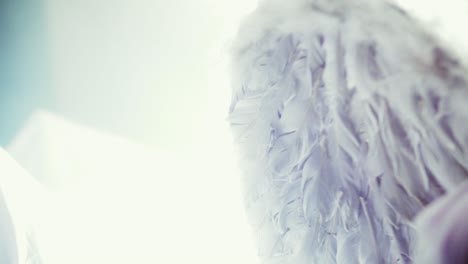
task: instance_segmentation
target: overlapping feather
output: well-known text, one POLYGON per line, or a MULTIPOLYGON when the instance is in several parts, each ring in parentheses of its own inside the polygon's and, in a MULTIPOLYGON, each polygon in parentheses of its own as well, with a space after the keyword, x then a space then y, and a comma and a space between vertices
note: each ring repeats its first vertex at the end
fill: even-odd
POLYGON ((416 235, 412 222, 415 216, 436 198, 453 189, 468 177, 468 87, 464 77, 465 72, 435 40, 400 10, 382 1, 330 1, 296 0, 287 5, 278 0, 263 2, 241 27, 233 53, 233 100, 230 113, 230 122, 243 154, 241 165, 244 170, 245 200, 249 217, 258 238, 259 253, 267 263, 411 263, 416 235))

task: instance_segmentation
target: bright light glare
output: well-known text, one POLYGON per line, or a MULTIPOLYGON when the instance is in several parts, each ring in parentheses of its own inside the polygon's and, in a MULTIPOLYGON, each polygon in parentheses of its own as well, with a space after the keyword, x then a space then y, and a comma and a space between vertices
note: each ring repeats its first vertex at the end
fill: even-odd
MULTIPOLYGON (((228 48, 241 18, 255 6, 255 1, 188 1, 183 0, 165 1, 138 0, 133 1, 83 0, 47 0, 47 39, 54 90, 57 101, 57 112, 82 123, 154 146, 157 152, 119 138, 74 124, 44 112, 36 114, 7 151, 49 191, 40 193, 36 203, 10 199, 12 208, 39 212, 33 218, 19 214, 18 219, 34 219, 32 225, 44 264, 166 263, 257 263, 256 255, 244 214, 240 179, 230 133, 225 120, 230 100, 229 76, 226 65, 228 48)), ((10 187, 10 193, 36 197, 18 184, 10 187)))
POLYGON ((43 214, 33 224, 38 245, 45 264, 80 263, 100 264, 105 263, 184 263, 188 262, 219 263, 256 263, 255 251, 250 239, 250 233, 244 217, 238 172, 232 161, 232 150, 209 146, 203 152, 173 156, 150 151, 121 139, 66 122, 47 113, 37 113, 28 127, 10 147, 10 151, 20 163, 27 164, 33 171, 36 166, 48 167, 47 171, 38 172, 42 182, 49 189, 47 209, 43 208, 43 214), (36 154, 44 151, 41 146, 47 147, 47 158, 34 165, 36 154))

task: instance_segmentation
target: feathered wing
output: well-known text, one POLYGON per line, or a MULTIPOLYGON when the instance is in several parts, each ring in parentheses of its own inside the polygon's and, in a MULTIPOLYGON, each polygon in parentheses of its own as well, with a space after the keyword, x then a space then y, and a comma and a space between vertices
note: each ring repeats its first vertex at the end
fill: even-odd
POLYGON ((371 5, 361 1, 291 1, 286 5, 273 0, 262 4, 242 25, 233 53, 233 100, 230 113, 230 123, 241 149, 247 211, 258 240, 259 253, 267 263, 411 263, 416 235, 412 222, 416 214, 441 195, 452 190, 467 178, 468 154, 468 87, 464 77, 465 71, 417 23, 393 6, 377 1, 371 5))

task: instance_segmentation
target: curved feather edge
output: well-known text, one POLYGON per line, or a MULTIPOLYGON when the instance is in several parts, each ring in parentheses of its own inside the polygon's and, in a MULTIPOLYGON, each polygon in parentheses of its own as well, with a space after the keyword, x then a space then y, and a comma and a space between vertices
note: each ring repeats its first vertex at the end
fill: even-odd
POLYGON ((233 98, 230 113, 230 122, 243 154, 241 165, 244 170, 245 201, 249 218, 257 235, 260 254, 266 263, 413 263, 414 247, 417 234, 413 224, 415 216, 443 194, 453 192, 468 176, 468 86, 465 78, 466 72, 417 22, 384 1, 329 1, 297 0, 282 4, 280 0, 264 1, 243 23, 232 52, 233 98))

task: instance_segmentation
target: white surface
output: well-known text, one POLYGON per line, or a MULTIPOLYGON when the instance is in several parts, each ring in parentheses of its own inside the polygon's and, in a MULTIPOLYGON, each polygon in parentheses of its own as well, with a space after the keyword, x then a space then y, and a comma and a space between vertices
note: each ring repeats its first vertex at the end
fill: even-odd
POLYGON ((198 136, 209 129, 212 121, 222 119, 226 117, 230 90, 223 62, 230 44, 229 39, 239 24, 240 17, 255 6, 255 1, 245 0, 236 1, 226 0, 176 0, 170 1, 136 0, 132 1, 86 0, 47 0, 48 48, 51 59, 50 65, 58 112, 71 119, 151 145, 171 151, 185 149, 195 141, 206 140, 198 136))
MULTIPOLYGON (((16 244, 18 259, 18 263, 27 263, 26 258, 28 254, 27 250, 29 241, 26 234, 31 234, 35 224, 42 222, 42 216, 48 213, 48 209, 45 205, 47 200, 46 192, 41 186, 2 149, 0 149, 0 188, 4 201, 13 224, 16 242, 11 240, 7 237, 2 237, 2 246, 13 243, 16 244)), ((0 260, 4 261, 4 256, 0 256, 0 260)), ((2 225, 6 224, 2 220, 2 225)), ((8 261, 6 264, 10 264, 8 261)))
POLYGON ((256 259, 241 204, 240 192, 235 166, 220 156, 225 155, 222 149, 209 146, 203 151, 174 156, 152 152, 122 139, 70 123, 49 113, 39 112, 33 116, 28 125, 9 148, 10 153, 43 184, 47 187, 52 198, 54 211, 48 212, 36 227, 37 242, 45 264, 80 263, 100 264, 107 263, 255 263, 256 259))
POLYGON ((229 102, 229 83, 227 74, 225 52, 229 44, 229 38, 237 27, 239 18, 255 5, 253 1, 176 0, 170 1, 46 0, 47 41, 54 92, 58 112, 70 119, 158 148, 166 154, 156 153, 122 139, 68 123, 47 113, 36 114, 8 149, 11 154, 39 181, 45 185, 52 194, 59 210, 39 228, 38 239, 46 264, 80 263, 249 263, 255 259, 244 217, 235 159, 225 119, 229 102))

